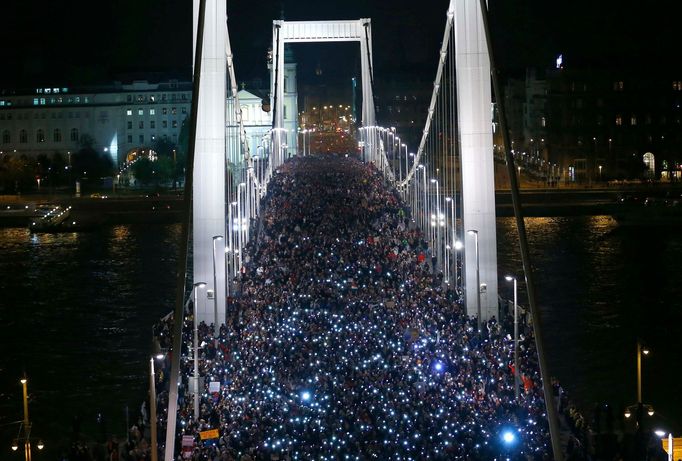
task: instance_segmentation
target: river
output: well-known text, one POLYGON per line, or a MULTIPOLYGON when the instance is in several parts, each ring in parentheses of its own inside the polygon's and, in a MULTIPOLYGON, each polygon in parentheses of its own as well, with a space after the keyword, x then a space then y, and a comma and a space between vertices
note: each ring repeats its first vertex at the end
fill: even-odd
MULTIPOLYGON (((55 459, 60 447, 67 445, 77 415, 83 432, 95 440, 102 430, 123 435, 126 427, 126 407, 133 423, 146 396, 148 359, 152 323, 172 310, 180 225, 120 225, 89 232, 57 234, 31 234, 23 228, 0 229, 0 331, 4 352, 0 357, 0 443, 8 449, 18 427, 7 423, 21 419, 22 410, 20 376, 25 372, 29 378, 30 412, 34 436, 43 438, 50 449, 45 459, 55 459)), ((551 374, 557 376, 577 404, 587 412, 596 401, 607 401, 618 407, 634 403, 636 395, 635 341, 639 335, 653 351, 643 362, 643 400, 653 405, 666 428, 681 430, 682 408, 675 368, 682 353, 681 277, 682 235, 674 229, 659 227, 620 227, 608 216, 577 216, 526 219, 547 346, 547 357, 551 374)), ((511 287, 502 276, 515 272, 522 280, 519 247, 513 218, 498 218, 498 258, 501 296, 512 298, 511 287)), ((520 283, 520 303, 525 304, 525 287, 520 283)))

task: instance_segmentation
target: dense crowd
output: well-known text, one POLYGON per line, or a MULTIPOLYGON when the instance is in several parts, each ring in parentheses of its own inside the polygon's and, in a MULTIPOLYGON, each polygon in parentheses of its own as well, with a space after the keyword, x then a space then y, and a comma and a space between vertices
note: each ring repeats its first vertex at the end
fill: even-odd
MULTIPOLYGON (((238 292, 228 305, 229 321, 221 327, 217 349, 214 345, 211 325, 200 324, 200 370, 204 378, 200 417, 195 421, 187 377, 192 375, 192 360, 183 360, 179 424, 187 436, 209 429, 219 428, 220 438, 197 442, 191 457, 196 460, 317 459, 456 459, 479 460, 508 459, 550 459, 551 452, 532 330, 520 340, 521 399, 514 396, 513 341, 493 317, 480 332, 476 331, 477 320, 465 314, 460 299, 435 276, 424 239, 397 193, 385 186, 375 167, 341 155, 291 159, 272 179, 266 199, 259 238, 252 242, 244 269, 237 280, 238 292)), ((191 327, 186 329, 183 351, 190 357, 191 327)))

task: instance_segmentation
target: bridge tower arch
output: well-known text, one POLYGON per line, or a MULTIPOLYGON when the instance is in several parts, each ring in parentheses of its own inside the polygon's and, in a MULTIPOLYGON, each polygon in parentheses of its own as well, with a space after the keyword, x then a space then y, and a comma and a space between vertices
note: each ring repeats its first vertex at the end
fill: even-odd
POLYGON ((361 59, 362 110, 362 124, 366 127, 375 125, 375 112, 373 96, 372 73, 372 47, 371 20, 367 18, 355 20, 314 21, 289 21, 279 20, 273 21, 273 35, 271 77, 271 107, 273 107, 273 126, 274 132, 272 149, 273 155, 282 155, 283 144, 287 141, 284 132, 284 103, 285 79, 284 46, 288 43, 352 42, 360 43, 361 59))

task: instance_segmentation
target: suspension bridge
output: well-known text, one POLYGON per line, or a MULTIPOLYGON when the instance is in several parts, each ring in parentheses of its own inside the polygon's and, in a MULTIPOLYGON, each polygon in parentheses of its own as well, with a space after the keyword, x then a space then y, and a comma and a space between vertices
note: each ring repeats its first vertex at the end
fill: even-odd
POLYGON ((165 438, 165 461, 174 460, 183 436, 210 433, 242 455, 258 459, 268 452, 280 459, 390 458, 399 459, 491 459, 496 429, 504 433, 500 453, 510 453, 517 436, 527 445, 516 452, 531 456, 531 449, 563 460, 556 410, 549 382, 515 173, 502 107, 497 122, 504 138, 533 326, 529 347, 537 367, 536 394, 526 388, 525 397, 519 397, 520 370, 507 361, 518 353, 518 336, 510 342, 495 333, 499 311, 494 181, 492 88, 500 99, 484 0, 451 0, 444 17, 444 31, 428 114, 416 153, 404 153, 396 133, 376 119, 373 56, 371 19, 335 21, 273 21, 271 84, 272 125, 256 165, 243 122, 224 0, 194 0, 194 80, 183 233, 174 319, 185 319, 189 301, 192 321, 175 321, 171 351, 182 351, 184 337, 191 345, 193 357, 172 353, 165 438), (283 107, 285 81, 284 48, 288 43, 357 42, 360 50, 362 99, 361 120, 356 132, 358 150, 322 159, 291 154, 283 107), (523 429, 523 436, 500 426, 473 426, 474 417, 451 402, 468 399, 495 402, 477 407, 493 413, 504 405, 508 395, 511 412, 525 415, 504 421, 523 429), (311 279, 304 292, 299 274, 291 280, 292 268, 283 263, 303 249, 322 263, 304 274, 311 279), (471 389, 456 380, 464 369, 476 373, 482 363, 498 382, 471 389), (303 347, 314 371, 299 377, 290 359, 287 350, 303 347), (383 338, 367 344, 369 357, 359 357, 355 343, 363 326, 383 338), (258 389, 247 389, 244 367, 256 365, 248 372, 270 376, 258 389), (419 312, 419 302, 435 305, 423 318, 403 318, 409 305, 419 312), (349 413, 361 411, 363 428, 353 441, 350 427, 359 423, 349 413), (379 395, 353 406, 348 402, 356 392, 379 395), (379 249, 390 251, 388 263, 369 263, 379 249), (408 411, 407 400, 424 398, 430 404, 408 411), (339 429, 321 421, 327 412, 338 416, 339 429), (335 343, 339 361, 356 360, 353 364, 328 363, 335 343), (389 371, 369 378, 359 368, 367 367, 389 371), (212 411, 210 401, 215 398, 232 402, 212 411), (241 349, 240 342, 256 341, 249 353, 241 349), (489 343, 492 353, 473 352, 489 343), (272 293, 272 284, 279 280, 279 291, 272 293), (444 322, 461 326, 451 330, 444 322))

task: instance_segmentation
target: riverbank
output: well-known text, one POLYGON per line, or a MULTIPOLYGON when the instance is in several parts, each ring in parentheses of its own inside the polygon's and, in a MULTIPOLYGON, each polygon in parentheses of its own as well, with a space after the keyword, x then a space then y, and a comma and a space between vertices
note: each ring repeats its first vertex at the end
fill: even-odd
MULTIPOLYGON (((72 219, 87 228, 118 224, 157 223, 161 224, 179 222, 182 215, 182 192, 150 193, 126 191, 114 194, 77 197, 64 194, 42 195, 0 195, 0 228, 28 226, 37 214, 36 208, 43 204, 71 206, 72 219)), ((644 187, 629 188, 552 189, 530 189, 520 192, 524 217, 613 216, 626 224, 643 221, 638 218, 642 213, 642 203, 646 197, 673 196, 679 198, 681 190, 644 187), (622 197, 637 197, 642 199, 622 203, 622 197)), ((497 190, 496 195, 496 216, 501 217, 515 216, 510 190, 497 190)), ((646 222, 655 222, 655 214, 648 210, 646 222)), ((682 223, 682 219, 678 220, 665 219, 665 223, 682 223)))

